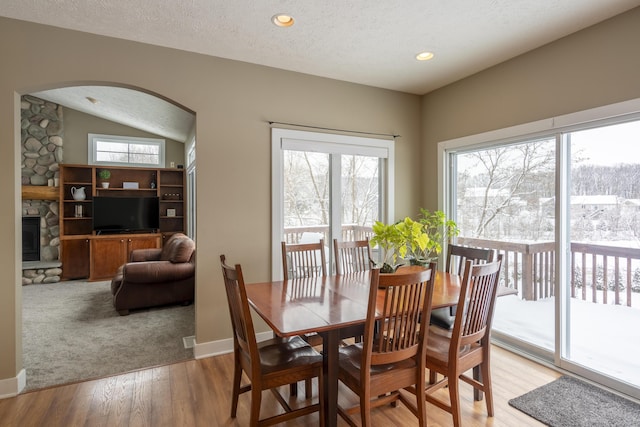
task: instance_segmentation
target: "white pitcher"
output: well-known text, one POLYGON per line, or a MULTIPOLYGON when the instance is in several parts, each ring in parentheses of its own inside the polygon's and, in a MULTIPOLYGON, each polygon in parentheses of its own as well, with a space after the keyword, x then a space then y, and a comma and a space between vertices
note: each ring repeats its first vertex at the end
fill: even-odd
POLYGON ((77 187, 71 187, 71 193, 74 200, 86 200, 85 187, 81 187, 75 188, 77 187))

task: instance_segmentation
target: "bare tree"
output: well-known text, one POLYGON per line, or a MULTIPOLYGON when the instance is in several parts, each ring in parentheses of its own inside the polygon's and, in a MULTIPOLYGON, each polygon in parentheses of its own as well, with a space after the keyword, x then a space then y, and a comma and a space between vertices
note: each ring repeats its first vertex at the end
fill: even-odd
POLYGON ((305 152, 287 151, 285 157, 284 191, 286 212, 285 226, 317 224, 328 224, 328 209, 329 177, 328 160, 326 155, 316 155, 305 152))
MULTIPOLYGON (((464 210, 468 213, 467 218, 474 218, 473 231, 474 237, 486 237, 492 225, 500 218, 507 224, 527 205, 531 212, 531 203, 536 204, 542 195, 547 194, 553 195, 553 173, 555 160, 553 146, 549 141, 543 140, 519 145, 505 146, 478 151, 466 155, 472 162, 469 168, 475 172, 462 171, 464 179, 458 181, 459 201, 459 211, 464 210), (466 186, 472 185, 476 191, 468 191, 468 188, 460 187, 461 182, 466 186)), ((499 224, 491 230, 492 238, 504 233, 503 226, 499 224)), ((530 223, 540 223, 537 218, 530 223)), ((534 212, 540 211, 536 208, 534 212)))
MULTIPOLYGON (((329 224, 329 195, 330 189, 329 158, 327 154, 307 152, 287 151, 284 157, 285 161, 284 188, 286 219, 285 226, 302 225, 312 225, 329 224)), ((379 188, 378 159, 372 157, 343 155, 342 159, 341 184, 342 222, 347 223, 353 223, 361 225, 372 224, 378 217, 379 188)))

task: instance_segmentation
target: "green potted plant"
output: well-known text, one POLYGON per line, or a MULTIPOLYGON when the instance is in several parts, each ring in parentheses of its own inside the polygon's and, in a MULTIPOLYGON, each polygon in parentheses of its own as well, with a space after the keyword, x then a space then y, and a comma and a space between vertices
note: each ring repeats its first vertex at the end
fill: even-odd
POLYGON ((415 221, 409 217, 406 217, 403 221, 396 223, 396 227, 400 232, 403 238, 404 242, 399 251, 399 256, 409 260, 411 264, 428 264, 429 260, 424 258, 424 254, 428 252, 428 248, 433 246, 433 243, 423 224, 419 221, 415 221))
POLYGON ((110 179, 111 174, 110 170, 106 169, 101 169, 98 173, 98 177, 102 180, 101 184, 103 188, 108 188, 109 184, 108 180, 110 179))
POLYGON ((442 250, 444 240, 449 241, 454 236, 458 235, 459 231, 455 221, 446 219, 444 212, 440 211, 431 212, 421 208, 419 217, 415 220, 407 216, 404 219, 393 224, 387 224, 377 221, 373 227, 373 237, 369 240, 372 247, 378 246, 382 252, 382 262, 381 273, 394 272, 403 263, 398 263, 398 258, 403 259, 414 265, 427 265, 432 261, 436 260, 442 250))
POLYGON ((382 255, 382 260, 381 273, 394 273, 400 264, 396 264, 398 256, 403 258, 406 253, 406 246, 405 239, 396 224, 385 224, 376 220, 372 228, 374 234, 369 241, 372 248, 376 246, 380 248, 382 255))
MULTIPOLYGON (((442 245, 444 241, 450 242, 451 238, 459 234, 459 230, 455 221, 447 219, 443 211, 431 211, 421 208, 419 216, 416 222, 422 225, 422 232, 428 236, 428 240, 423 244, 422 240, 418 243, 411 244, 412 254, 416 264, 427 264, 437 258, 442 251, 442 245)), ((423 239, 422 235, 417 237, 423 239)), ((414 241, 415 236, 411 236, 414 241)))

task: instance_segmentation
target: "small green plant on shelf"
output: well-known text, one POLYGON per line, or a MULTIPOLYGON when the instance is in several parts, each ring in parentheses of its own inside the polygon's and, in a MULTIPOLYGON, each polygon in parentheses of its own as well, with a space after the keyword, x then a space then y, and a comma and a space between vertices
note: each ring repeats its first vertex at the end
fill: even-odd
POLYGON ((101 183, 103 188, 108 188, 109 184, 108 180, 110 179, 111 174, 110 170, 106 169, 102 169, 98 172, 98 176, 102 181, 101 183))

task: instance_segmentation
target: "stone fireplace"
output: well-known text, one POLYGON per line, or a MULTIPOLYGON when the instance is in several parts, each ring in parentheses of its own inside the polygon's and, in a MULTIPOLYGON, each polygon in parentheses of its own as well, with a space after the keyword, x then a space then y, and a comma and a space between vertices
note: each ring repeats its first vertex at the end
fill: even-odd
MULTIPOLYGON (((59 164, 62 160, 63 124, 62 106, 28 95, 24 95, 21 104, 21 124, 22 186, 53 186, 59 175, 59 164)), ((35 243, 39 247, 30 249, 27 259, 23 258, 23 284, 59 282, 61 272, 59 257, 59 200, 42 200, 23 197, 22 204, 23 230, 23 251, 25 244, 35 243), (38 237, 34 243, 32 227, 37 227, 38 237), (30 224, 25 236, 25 221, 30 224)))

